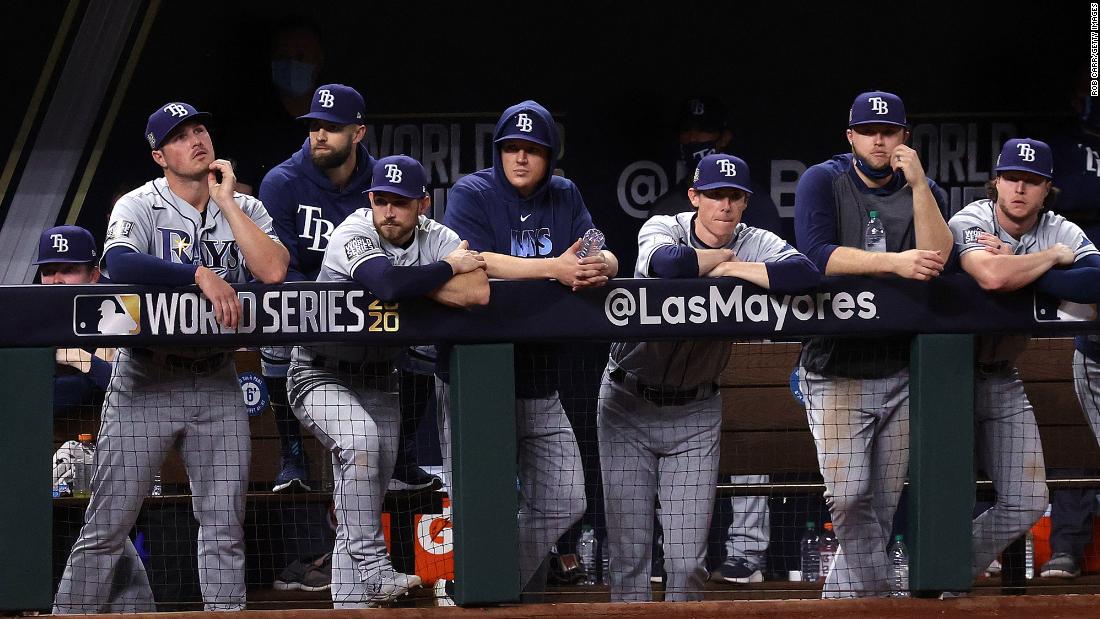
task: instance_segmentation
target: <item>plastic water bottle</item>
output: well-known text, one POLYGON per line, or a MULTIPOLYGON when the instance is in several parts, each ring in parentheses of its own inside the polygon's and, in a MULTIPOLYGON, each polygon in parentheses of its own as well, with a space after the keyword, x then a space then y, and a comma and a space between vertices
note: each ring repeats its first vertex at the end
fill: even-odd
POLYGON ((806 521, 805 530, 800 542, 800 560, 801 578, 803 582, 817 582, 819 578, 821 567, 821 557, 819 547, 819 539, 815 529, 815 525, 814 521, 806 521))
POLYGON ((596 253, 603 248, 605 240, 605 235, 599 229, 593 228, 585 232, 582 238, 580 247, 577 252, 578 258, 583 258, 596 253))
POLYGON ((599 582, 604 585, 610 584, 609 579, 609 555, 606 537, 599 545, 600 551, 600 562, 601 572, 599 582))
POLYGON ((1025 578, 1029 580, 1035 578, 1034 547, 1034 541, 1032 531, 1029 529, 1026 536, 1025 545, 1025 578))
POLYGON ((869 219, 865 227, 864 240, 864 250, 872 252, 886 252, 886 240, 885 231, 881 222, 878 218, 878 211, 872 210, 869 214, 869 219))
POLYGON ((824 530, 820 537, 819 545, 820 571, 819 581, 823 581, 827 578, 832 565, 833 559, 838 548, 838 541, 833 531, 833 525, 830 521, 823 524, 824 530))
POLYGON ((903 536, 898 534, 888 548, 888 554, 891 564, 891 597, 909 597, 909 557, 907 548, 903 541, 903 536))
POLYGON ((162 480, 160 470, 154 476, 150 496, 163 496, 162 480))
POLYGON ((577 554, 582 567, 585 570, 584 579, 581 584, 590 586, 596 584, 596 541, 594 532, 591 526, 585 525, 582 529, 582 533, 577 545, 577 554))
POLYGON ((78 435, 80 447, 77 459, 72 462, 73 474, 73 482, 72 493, 74 497, 89 497, 92 473, 94 469, 95 446, 92 439, 92 434, 83 433, 78 435))

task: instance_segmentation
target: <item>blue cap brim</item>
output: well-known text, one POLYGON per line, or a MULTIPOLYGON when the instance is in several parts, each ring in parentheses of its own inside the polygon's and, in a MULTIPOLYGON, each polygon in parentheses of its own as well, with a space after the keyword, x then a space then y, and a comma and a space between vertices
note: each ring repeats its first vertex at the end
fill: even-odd
POLYGON ((199 112, 182 117, 168 129, 157 143, 153 150, 157 150, 160 149, 165 139, 166 139, 182 124, 186 122, 199 121, 203 121, 212 119, 212 115, 207 112, 199 112))
POLYGON ((877 124, 891 125, 906 128, 909 126, 907 123, 899 123, 894 121, 886 120, 868 120, 849 124, 849 128, 857 126, 877 124))
POLYGON ((296 118, 300 121, 314 120, 313 119, 326 121, 341 125, 356 124, 362 125, 365 124, 361 119, 348 120, 329 113, 321 112, 313 112, 296 118))
POLYGON ((68 259, 40 259, 33 262, 32 265, 55 264, 94 264, 97 260, 93 257, 91 260, 68 259))
POLYGON ((1020 166, 1011 166, 997 167, 993 170, 998 174, 1005 171, 1018 171, 1031 173, 1050 180, 1054 179, 1052 175, 1036 171, 1036 170, 1020 166))
POLYGON ((722 188, 734 188, 739 189, 751 195, 754 192, 749 188, 741 184, 722 181, 716 182, 693 186, 696 191, 701 191, 722 188))
POLYGON ((528 133, 516 132, 512 133, 509 133, 494 140, 494 143, 498 144, 504 141, 511 140, 521 140, 537 144, 545 147, 549 149, 553 147, 550 144, 543 140, 535 138, 534 136, 528 133))
POLYGON ((409 192, 403 188, 390 186, 391 185, 380 185, 376 186, 373 186, 366 191, 371 192, 383 192, 390 193, 413 199, 419 199, 425 197, 428 193, 422 193, 418 194, 409 192))

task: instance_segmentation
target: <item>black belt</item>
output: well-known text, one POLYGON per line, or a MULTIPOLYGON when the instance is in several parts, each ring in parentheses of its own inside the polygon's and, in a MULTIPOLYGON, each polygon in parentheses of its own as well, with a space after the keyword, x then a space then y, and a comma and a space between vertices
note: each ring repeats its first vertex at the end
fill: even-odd
POLYGON ((978 374, 983 376, 1006 375, 1010 373, 1014 368, 1014 364, 1010 361, 998 361, 996 362, 979 362, 975 364, 975 368, 978 374))
POLYGON ((223 367, 230 357, 229 353, 218 353, 200 357, 191 357, 171 354, 144 348, 133 348, 130 353, 135 359, 152 362, 158 365, 174 370, 189 372, 196 375, 209 375, 223 367))
POLYGON ((638 381, 631 375, 621 368, 615 368, 608 373, 610 379, 624 386, 640 397, 658 406, 677 406, 708 397, 716 391, 717 386, 711 383, 684 390, 658 385, 646 385, 638 381))

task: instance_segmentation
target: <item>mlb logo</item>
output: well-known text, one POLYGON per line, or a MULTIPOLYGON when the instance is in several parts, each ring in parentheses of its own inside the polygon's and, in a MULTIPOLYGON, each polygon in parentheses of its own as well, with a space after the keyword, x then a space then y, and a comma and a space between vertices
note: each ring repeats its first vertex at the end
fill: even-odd
POLYGON ((118 294, 116 295, 79 295, 74 298, 73 325, 74 333, 79 336, 116 335, 135 335, 141 332, 140 296, 136 294, 118 294))

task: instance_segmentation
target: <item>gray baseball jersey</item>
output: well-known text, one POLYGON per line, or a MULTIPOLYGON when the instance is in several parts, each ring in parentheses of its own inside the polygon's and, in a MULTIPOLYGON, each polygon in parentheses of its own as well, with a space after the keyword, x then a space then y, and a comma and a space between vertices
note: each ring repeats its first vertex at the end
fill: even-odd
MULTIPOLYGON (((433 220, 420 216, 411 241, 407 247, 398 247, 391 244, 379 235, 372 219, 371 210, 364 208, 356 211, 336 227, 330 238, 317 281, 324 282, 354 281, 354 271, 367 260, 385 256, 394 266, 408 266, 425 265, 440 261, 459 246, 461 239, 449 228, 433 220)), ((401 347, 325 345, 321 346, 301 347, 296 353, 303 361, 317 354, 349 361, 374 361, 391 360, 400 352, 401 347)))
MULTIPOLYGON (((1014 256, 1041 252, 1061 243, 1074 251, 1076 261, 1088 256, 1100 253, 1078 225, 1049 210, 1041 213, 1035 227, 1016 239, 998 224, 995 215, 996 205, 992 200, 982 199, 971 203, 954 215, 948 222, 960 257, 974 251, 985 250, 977 240, 981 233, 993 234, 1013 250, 1014 256)), ((1013 362, 1024 349, 1029 338, 1025 335, 1006 336, 983 336, 979 338, 977 356, 979 362, 987 363, 1003 361, 1013 362)))
MULTIPOLYGON (((121 549, 170 447, 178 444, 190 479, 196 521, 200 527, 198 553, 200 587, 206 610, 243 610, 245 602, 243 518, 251 448, 248 420, 231 355, 205 346, 165 350, 121 349, 105 400, 86 522, 69 558, 55 598, 54 613, 101 612, 112 588, 112 576, 121 558, 121 549), (180 356, 205 359, 197 364, 178 362, 180 356)), ((170 190, 165 178, 158 178, 120 198, 112 212, 104 253, 115 247, 125 247, 177 263, 201 264, 231 283, 246 282, 250 276, 231 227, 212 199, 202 214, 170 190)), ((236 194, 234 199, 257 226, 277 242, 271 219, 261 203, 248 195, 236 194)))
MULTIPOLYGON (((334 501, 338 524, 334 549, 331 594, 335 607, 354 607, 392 600, 420 582, 418 578, 395 572, 389 557, 381 527, 382 504, 397 454, 400 417, 398 397, 379 377, 346 375, 338 366, 312 366, 318 355, 353 362, 391 362, 402 349, 398 347, 322 345, 295 347, 288 379, 288 391, 295 415, 334 456, 334 501)), ((317 281, 354 281, 354 271, 367 260, 385 258, 396 266, 416 266, 438 262, 459 246, 460 238, 446 226, 421 216, 407 247, 395 247, 378 234, 369 209, 359 209, 338 225, 331 236, 317 281)))
MULTIPOLYGON (((980 366, 976 372, 975 393, 976 445, 983 468, 993 481, 997 496, 994 506, 973 520, 972 573, 975 577, 983 572, 1007 545, 1029 529, 1044 513, 1048 500, 1042 447, 1034 413, 1016 369, 1010 366, 1002 371, 986 371, 980 366)), ((969 204, 952 217, 949 223, 960 256, 985 249, 976 240, 982 232, 992 233, 1012 248, 1015 256, 1041 252, 1060 242, 1074 251, 1076 260, 1099 253, 1077 225, 1050 211, 1041 213, 1035 227, 1016 240, 997 223, 995 201, 985 199, 969 204)), ((979 339, 978 362, 1013 361, 1026 344, 1027 336, 984 336, 979 339)))
MULTIPOLYGON (((640 383, 677 388, 689 388, 715 381, 725 366, 729 356, 729 341, 687 340, 652 342, 613 342, 611 349, 611 360, 614 365, 634 375, 640 383)), ((691 232, 694 212, 686 212, 671 216, 655 216, 648 220, 639 231, 639 251, 634 277, 650 278, 650 261, 655 251, 661 247, 671 245, 685 245, 698 249, 709 249, 691 232)), ((801 254, 784 240, 767 230, 750 227, 742 223, 738 225, 731 240, 725 247, 733 250, 738 260, 748 262, 776 262, 801 254)))
MULTIPOLYGON (((208 201, 205 212, 200 214, 185 200, 172 192, 164 178, 158 178, 125 195, 116 202, 110 218, 104 250, 104 255, 112 248, 122 246, 176 263, 203 265, 227 281, 233 283, 245 283, 251 277, 228 222, 213 199, 208 201)), ((272 220, 260 201, 248 195, 238 193, 233 197, 245 214, 264 232, 275 241, 279 240, 273 229, 272 220)))

